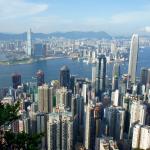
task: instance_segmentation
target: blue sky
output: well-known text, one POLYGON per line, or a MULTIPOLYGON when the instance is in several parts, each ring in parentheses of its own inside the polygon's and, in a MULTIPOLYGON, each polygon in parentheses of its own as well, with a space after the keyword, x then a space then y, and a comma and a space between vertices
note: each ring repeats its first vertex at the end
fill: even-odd
POLYGON ((65 32, 66 31, 105 31, 113 35, 125 35, 130 34, 134 32, 145 32, 150 33, 150 0, 0 0, 0 32, 7 32, 18 33, 26 31, 30 26, 34 32, 43 32, 45 33, 59 31, 65 32))

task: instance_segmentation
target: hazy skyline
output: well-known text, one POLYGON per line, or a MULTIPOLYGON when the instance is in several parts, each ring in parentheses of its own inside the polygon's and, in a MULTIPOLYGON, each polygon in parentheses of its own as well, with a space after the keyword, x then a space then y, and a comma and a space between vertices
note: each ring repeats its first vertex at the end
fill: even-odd
POLYGON ((115 1, 109 0, 101 1, 103 0, 0 0, 0 32, 5 32, 18 33, 26 31, 28 28, 32 28, 33 32, 42 32, 46 33, 60 31, 105 31, 110 34, 121 35, 130 34, 134 32, 141 32, 146 31, 144 32, 150 33, 150 0, 116 0, 115 1))

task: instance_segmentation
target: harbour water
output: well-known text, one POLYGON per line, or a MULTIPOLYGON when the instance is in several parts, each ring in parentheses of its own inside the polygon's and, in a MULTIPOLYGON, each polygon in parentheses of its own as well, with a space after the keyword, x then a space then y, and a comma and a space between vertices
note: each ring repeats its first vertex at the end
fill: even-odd
MULTIPOLYGON (((44 71, 45 75, 45 81, 48 82, 49 82, 54 79, 59 79, 59 72, 60 68, 64 65, 66 65, 69 67, 71 74, 77 75, 80 77, 86 77, 90 79, 91 79, 91 71, 92 66, 91 64, 87 64, 82 62, 74 61, 70 59, 66 58, 58 58, 60 59, 45 60, 29 64, 25 64, 9 65, 0 65, 0 88, 3 87, 7 87, 12 86, 11 79, 11 75, 14 73, 20 73, 22 77, 22 82, 28 82, 33 81, 33 77, 34 77, 36 72, 40 69, 44 71)), ((139 54, 137 68, 137 73, 138 77, 140 75, 140 71, 142 67, 149 67, 150 69, 150 48, 145 48, 141 50, 139 50, 139 54)), ((125 62, 125 63, 121 65, 121 73, 127 73, 128 66, 128 62, 125 62)), ((107 67, 107 73, 110 77, 111 76, 112 68, 112 64, 109 64, 107 67)))

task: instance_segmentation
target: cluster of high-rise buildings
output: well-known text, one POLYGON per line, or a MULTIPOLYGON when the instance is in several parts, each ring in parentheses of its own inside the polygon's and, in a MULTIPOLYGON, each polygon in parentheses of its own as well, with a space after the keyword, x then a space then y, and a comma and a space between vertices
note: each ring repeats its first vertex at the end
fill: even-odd
MULTIPOLYGON (((44 72, 40 70, 36 73, 36 82, 25 83, 21 83, 21 74, 15 74, 12 76, 13 88, 9 89, 7 96, 2 99, 0 102, 14 104, 18 99, 20 102, 20 111, 21 118, 17 120, 11 126, 7 127, 14 132, 24 132, 32 134, 35 133, 44 133, 39 146, 40 149, 46 150, 124 150, 137 149, 146 150, 150 149, 150 68, 142 68, 140 78, 137 78, 136 73, 139 45, 139 38, 137 34, 133 34, 131 41, 129 61, 128 72, 127 74, 121 74, 119 63, 115 62, 112 72, 112 80, 108 79, 107 74, 107 61, 106 57, 103 53, 99 53, 96 58, 96 63, 92 68, 92 79, 80 78, 70 73, 70 69, 66 66, 63 66, 60 70, 60 79, 51 81, 51 84, 45 83, 44 76, 44 72)), ((28 46, 28 54, 31 55, 31 44, 29 41, 28 46)), ((114 52, 116 48, 112 45, 114 52)), ((29 35, 27 39, 31 39, 29 35)))

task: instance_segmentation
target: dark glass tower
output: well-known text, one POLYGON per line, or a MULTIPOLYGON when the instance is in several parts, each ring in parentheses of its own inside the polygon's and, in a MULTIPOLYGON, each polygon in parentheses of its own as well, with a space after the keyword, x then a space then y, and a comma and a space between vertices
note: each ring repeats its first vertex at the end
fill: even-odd
POLYGON ((98 57, 98 61, 96 65, 96 97, 97 95, 100 99, 102 93, 105 91, 105 87, 106 77, 106 59, 105 55, 101 55, 98 57))
POLYGON ((117 63, 115 63, 113 67, 112 78, 112 91, 114 91, 120 87, 118 87, 119 85, 120 71, 120 65, 117 63))
POLYGON ((40 86, 44 84, 44 72, 40 70, 38 70, 38 72, 36 74, 37 82, 37 86, 40 86))
POLYGON ((148 81, 148 69, 146 68, 142 68, 141 71, 140 81, 142 85, 146 85, 148 81))
POLYGON ((16 89, 17 89, 18 86, 21 85, 21 75, 19 74, 13 74, 12 77, 13 88, 16 89))
POLYGON ((70 70, 69 69, 66 65, 64 66, 60 69, 60 86, 69 88, 70 82, 70 70))

